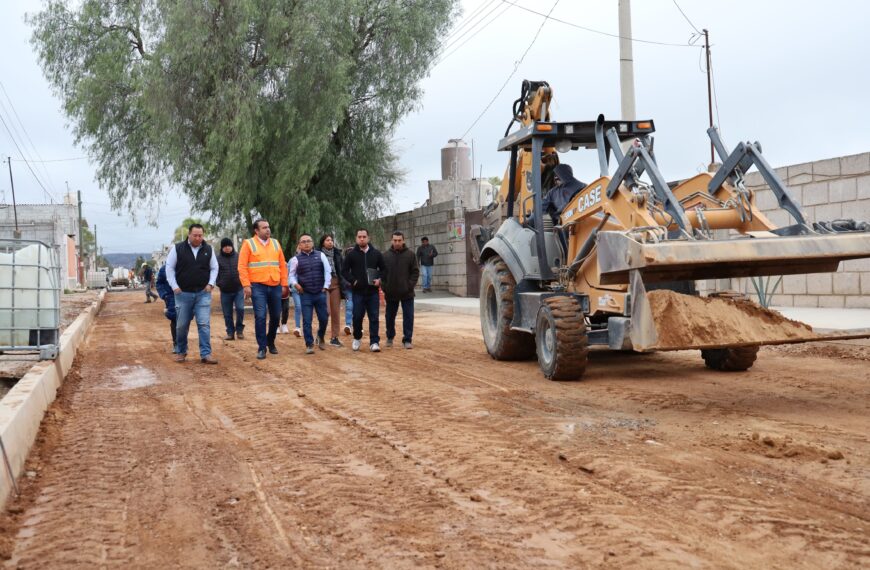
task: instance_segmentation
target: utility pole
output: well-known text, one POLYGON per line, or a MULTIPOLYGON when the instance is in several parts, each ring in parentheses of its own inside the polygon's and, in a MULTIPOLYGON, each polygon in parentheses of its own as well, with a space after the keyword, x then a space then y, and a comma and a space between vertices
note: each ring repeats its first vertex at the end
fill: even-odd
POLYGON ((20 230, 18 226, 17 207, 14 188, 14 184, 11 166, 11 157, 7 157, 7 161, 8 165, 12 198, 14 218, 15 229, 13 235, 15 239, 21 239, 21 234, 20 230))
MULTIPOLYGON (((709 123, 709 127, 713 127, 713 111, 712 100, 711 77, 711 57, 709 39, 709 33, 706 28, 702 30, 704 34, 705 42, 706 66, 708 101, 709 123)), ((710 154, 711 158, 710 162, 711 166, 715 163, 714 147, 711 139, 710 148, 710 154)))
POLYGON ((84 274, 84 236, 83 231, 82 208, 81 191, 77 190, 78 204, 79 247, 79 259, 78 263, 79 267, 79 282, 83 285, 85 285, 84 274))
POLYGON ((97 264, 98 266, 98 250, 99 252, 97 245, 97 226, 95 223, 94 228, 94 270, 98 269, 97 264))
POLYGON ((630 0, 619 0, 618 5, 620 68, 621 103, 622 120, 636 120, 635 95, 632 46, 631 13, 630 0))

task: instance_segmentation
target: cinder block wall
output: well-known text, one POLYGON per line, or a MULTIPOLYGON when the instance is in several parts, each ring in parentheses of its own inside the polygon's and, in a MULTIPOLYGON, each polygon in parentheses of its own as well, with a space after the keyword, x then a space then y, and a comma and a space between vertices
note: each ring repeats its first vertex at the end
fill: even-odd
MULTIPOLYGON (((794 165, 775 169, 793 193, 794 198, 802 207, 810 222, 827 221, 843 218, 870 221, 870 152, 860 154, 794 165)), ((842 262, 837 273, 785 276, 773 299, 773 306, 856 308, 870 308, 870 258, 842 262)), ((789 225, 795 222, 786 212, 779 209, 775 197, 757 172, 752 172, 746 178, 747 187, 757 192, 757 205, 776 225, 789 225)), ((754 291, 745 279, 732 285, 748 292, 754 291)))
POLYGON ((383 238, 376 246, 385 250, 390 247, 391 232, 398 230, 403 232, 408 247, 416 251, 422 237, 426 236, 437 249, 439 253, 435 260, 433 275, 433 289, 446 291, 461 296, 467 296, 466 255, 466 239, 454 240, 449 238, 448 223, 455 216, 452 200, 385 217, 379 220, 383 238))

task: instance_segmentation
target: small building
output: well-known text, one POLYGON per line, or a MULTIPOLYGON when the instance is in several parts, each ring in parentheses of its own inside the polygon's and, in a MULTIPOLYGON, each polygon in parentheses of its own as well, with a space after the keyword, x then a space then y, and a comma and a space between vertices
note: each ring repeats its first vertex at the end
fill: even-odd
POLYGON ((10 204, 0 204, 0 239, 15 239, 15 215, 17 210, 18 227, 20 239, 41 241, 57 249, 61 266, 62 284, 63 288, 75 288, 79 285, 78 266, 78 245, 80 236, 77 205, 72 203, 62 204, 17 204, 15 208, 10 204))

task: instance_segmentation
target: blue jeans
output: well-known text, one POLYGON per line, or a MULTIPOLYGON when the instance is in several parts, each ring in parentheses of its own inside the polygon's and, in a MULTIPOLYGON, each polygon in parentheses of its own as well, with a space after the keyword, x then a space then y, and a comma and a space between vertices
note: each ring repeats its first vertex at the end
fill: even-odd
POLYGON ((300 294, 294 289, 296 288, 291 288, 291 292, 293 301, 294 318, 295 324, 295 328, 300 328, 300 322, 303 315, 302 308, 302 300, 300 294))
POLYGON ((183 292, 175 294, 175 299, 177 319, 176 340, 177 354, 187 355, 188 349, 188 333, 191 320, 196 319, 199 341, 200 358, 205 358, 211 354, 210 335, 210 321, 211 293, 203 290, 199 292, 183 292))
POLYGON ((379 343, 379 293, 377 289, 372 290, 360 291, 354 290, 352 294, 353 302, 353 338, 359 341, 362 337, 362 325, 364 317, 367 316, 369 320, 369 340, 370 344, 379 343))
POLYGON ((252 291, 251 297, 254 311, 255 325, 255 334, 259 350, 264 350, 269 346, 274 345, 276 335, 281 315, 281 285, 269 286, 258 283, 252 283, 251 287, 252 291), (268 332, 267 329, 267 313, 268 315, 268 332))
POLYGON ((312 324, 313 312, 316 311, 318 322, 317 338, 323 338, 327 327, 328 317, 327 299, 326 293, 322 292, 314 293, 303 292, 301 295, 301 308, 303 323, 302 329, 306 347, 313 346, 314 340, 312 333, 312 324))
POLYGON ((431 289, 431 283, 434 266, 421 265, 420 268, 422 275, 422 289, 431 289))
POLYGON ((402 342, 411 342, 413 334, 414 308, 414 298, 397 301, 393 301, 387 300, 385 309, 386 331, 387 340, 391 340, 396 336, 395 323, 400 303, 402 310, 402 325, 403 333, 402 342))
POLYGON ((240 289, 237 293, 227 293, 221 292, 220 297, 222 311, 225 321, 226 331, 228 336, 232 336, 236 333, 242 333, 244 329, 244 291, 240 289), (233 313, 235 307, 235 325, 233 319, 233 313))
POLYGON ((346 326, 352 326, 353 304, 353 297, 352 290, 349 288, 343 290, 343 295, 345 299, 345 322, 346 326))

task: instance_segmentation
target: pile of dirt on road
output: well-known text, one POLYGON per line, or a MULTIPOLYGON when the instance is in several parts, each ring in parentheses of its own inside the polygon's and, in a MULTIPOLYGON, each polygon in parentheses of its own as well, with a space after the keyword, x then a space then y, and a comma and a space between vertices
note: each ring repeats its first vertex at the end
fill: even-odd
POLYGON ((749 300, 691 296, 667 290, 656 290, 648 293, 648 298, 658 336, 657 348, 695 348, 773 342, 816 338, 818 336, 808 324, 788 319, 778 312, 763 307, 749 300))

